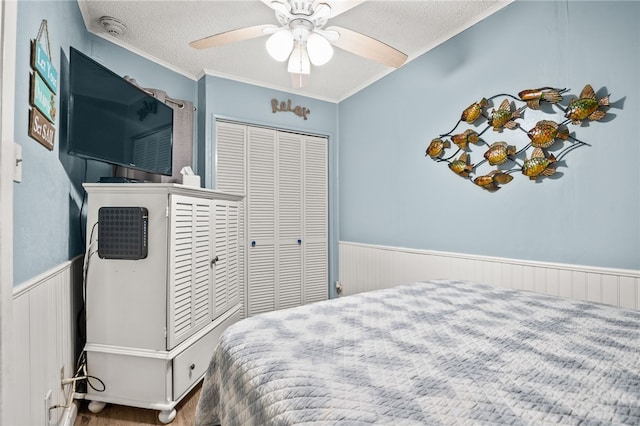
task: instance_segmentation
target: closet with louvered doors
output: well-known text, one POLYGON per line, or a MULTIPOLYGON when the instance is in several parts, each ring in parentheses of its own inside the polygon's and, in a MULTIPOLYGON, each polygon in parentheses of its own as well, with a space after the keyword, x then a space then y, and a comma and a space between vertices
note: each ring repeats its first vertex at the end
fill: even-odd
POLYGON ((216 189, 246 195, 241 207, 241 242, 239 259, 245 272, 245 283, 242 298, 244 302, 244 315, 248 317, 263 312, 286 308, 326 299, 328 295, 328 239, 327 138, 235 123, 216 121, 216 189))

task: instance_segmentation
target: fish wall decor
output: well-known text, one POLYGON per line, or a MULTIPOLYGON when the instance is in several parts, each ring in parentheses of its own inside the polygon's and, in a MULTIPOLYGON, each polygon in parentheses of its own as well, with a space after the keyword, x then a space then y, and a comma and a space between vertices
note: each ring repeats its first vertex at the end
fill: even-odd
POLYGON ((579 125, 584 121, 601 121, 606 115, 609 104, 609 94, 599 99, 591 85, 586 84, 579 96, 562 105, 569 89, 548 87, 521 90, 516 97, 509 94, 499 94, 476 101, 463 110, 458 121, 450 131, 431 139, 424 155, 436 162, 445 162, 455 174, 490 192, 494 192, 513 180, 513 174, 518 172, 535 182, 554 175, 565 155, 573 149, 589 144, 578 139, 572 134, 568 126, 579 125), (523 129, 521 123, 528 108, 538 114, 550 114, 561 117, 555 121, 551 119, 541 119, 530 129, 523 129), (476 127, 453 133, 460 125, 476 127), (495 141, 486 140, 497 133, 503 140, 495 141), (518 130, 527 134, 525 138, 519 137, 518 130), (491 127, 492 131, 483 139, 483 135, 491 127), (481 172, 479 168, 490 168, 481 172), (480 161, 474 163, 474 157, 480 161))

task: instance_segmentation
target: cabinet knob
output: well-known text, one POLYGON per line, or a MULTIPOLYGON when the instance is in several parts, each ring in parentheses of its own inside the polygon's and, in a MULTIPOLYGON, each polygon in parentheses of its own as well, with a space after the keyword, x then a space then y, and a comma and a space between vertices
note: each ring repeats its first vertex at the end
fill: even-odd
POLYGON ((189 367, 190 370, 194 370, 195 368, 195 364, 191 364, 189 367))
POLYGON ((301 245, 302 241, 303 240, 299 239, 297 241, 298 245, 301 245))
POLYGON ((251 246, 254 247, 256 246, 256 241, 251 241, 251 246))
POLYGON ((219 257, 217 256, 215 256, 215 258, 211 260, 211 266, 216 265, 217 261, 219 261, 219 257))

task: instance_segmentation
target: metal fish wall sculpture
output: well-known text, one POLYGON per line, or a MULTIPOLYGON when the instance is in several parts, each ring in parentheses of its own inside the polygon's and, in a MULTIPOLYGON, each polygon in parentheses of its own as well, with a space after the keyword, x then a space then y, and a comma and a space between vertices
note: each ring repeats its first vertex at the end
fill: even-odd
POLYGON ((490 192, 494 192, 513 180, 513 173, 520 172, 531 180, 538 181, 554 175, 559 163, 569 151, 588 144, 574 137, 567 126, 570 124, 579 126, 584 120, 597 121, 603 119, 610 104, 608 95, 598 99, 591 85, 587 84, 579 95, 563 106, 564 96, 569 89, 563 88, 544 87, 519 91, 518 97, 507 94, 501 94, 481 99, 465 108, 453 129, 432 139, 426 150, 425 156, 431 157, 435 162, 446 162, 451 170, 459 176, 490 192), (522 118, 527 108, 541 113, 558 114, 555 109, 561 111, 565 119, 560 122, 544 119, 537 122, 534 127, 528 130, 523 129, 518 121, 522 118), (490 128, 499 134, 520 130, 525 133, 528 139, 524 138, 519 150, 516 142, 501 141, 489 142, 481 136, 490 128), (463 123, 474 126, 459 133, 452 133, 463 123), (478 169, 485 164, 495 168, 485 173, 478 173, 478 169), (477 156, 478 150, 483 158, 474 164, 473 157, 477 156), (478 132, 484 121, 485 128, 478 132), (551 107, 542 108, 545 102, 551 107), (521 101, 524 105, 518 106, 521 101), (530 156, 526 153, 531 150, 530 156))
POLYGON ((594 90, 590 85, 586 85, 582 91, 579 98, 571 102, 566 110, 565 115, 573 124, 580 125, 582 120, 588 119, 596 121, 602 119, 606 113, 598 108, 602 106, 609 107, 609 95, 597 101, 594 90))

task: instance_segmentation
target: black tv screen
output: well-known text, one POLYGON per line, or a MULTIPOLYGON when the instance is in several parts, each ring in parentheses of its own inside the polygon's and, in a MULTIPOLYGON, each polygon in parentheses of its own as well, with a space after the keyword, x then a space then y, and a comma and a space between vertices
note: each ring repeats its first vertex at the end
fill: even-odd
POLYGON ((69 153, 81 157, 156 174, 172 175, 172 150, 173 110, 168 106, 77 50, 71 47, 70 56, 69 142, 69 153))

